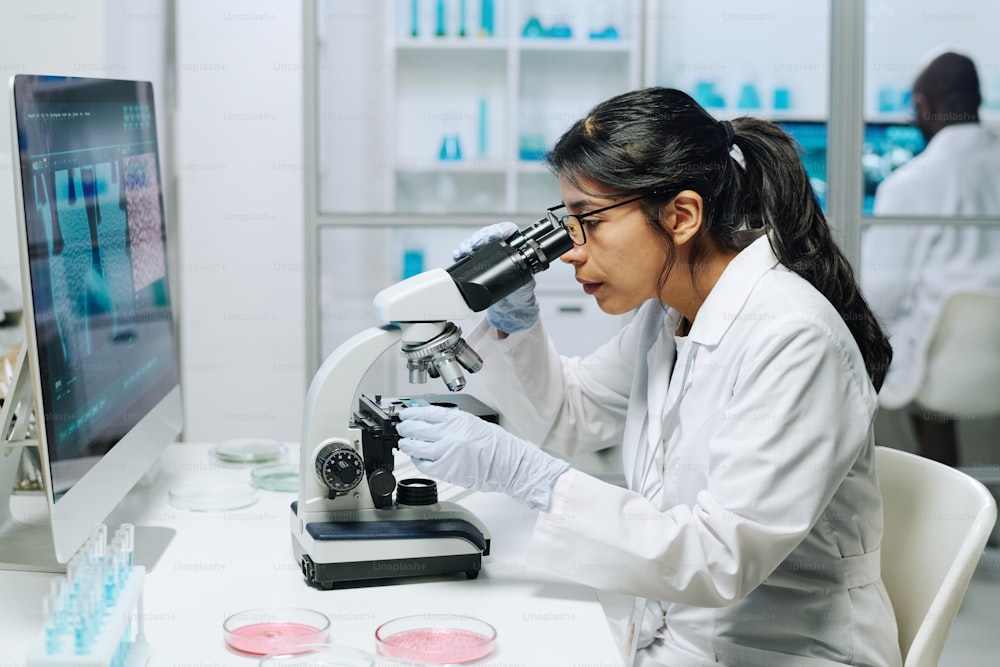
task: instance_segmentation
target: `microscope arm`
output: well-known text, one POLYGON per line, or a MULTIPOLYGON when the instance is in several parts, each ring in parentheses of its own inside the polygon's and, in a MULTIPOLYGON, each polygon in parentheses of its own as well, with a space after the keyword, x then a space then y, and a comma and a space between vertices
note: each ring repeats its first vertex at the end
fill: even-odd
MULTIPOLYGON (((351 426, 356 391, 371 365, 388 349, 401 339, 401 330, 399 326, 387 325, 382 327, 373 327, 360 332, 349 339, 328 356, 312 380, 306 398, 300 457, 299 516, 312 512, 334 509, 328 499, 329 490, 319 479, 314 468, 316 456, 324 444, 335 442, 361 453, 360 432, 351 426)), ((360 484, 355 490, 368 495, 367 506, 372 502, 366 485, 360 484)))

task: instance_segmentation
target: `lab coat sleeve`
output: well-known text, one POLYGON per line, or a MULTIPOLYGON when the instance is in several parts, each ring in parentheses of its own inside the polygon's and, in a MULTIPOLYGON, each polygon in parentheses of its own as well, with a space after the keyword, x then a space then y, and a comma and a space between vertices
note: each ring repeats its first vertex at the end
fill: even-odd
POLYGON ((710 423, 684 426, 707 434, 704 445, 709 451, 707 485, 692 503, 661 509, 639 494, 570 470, 557 480, 550 508, 538 515, 528 559, 533 565, 591 586, 644 597, 704 607, 726 606, 744 597, 776 570, 811 530, 868 440, 876 397, 866 376, 860 376, 842 337, 838 345, 820 322, 793 322, 781 317, 740 363, 726 408, 708 419, 710 423))
POLYGON ((483 322, 468 336, 468 343, 483 356, 483 369, 469 379, 469 391, 501 413, 501 425, 518 435, 558 455, 569 456, 621 444, 638 343, 638 328, 627 323, 616 336, 586 357, 561 357, 540 321, 527 331, 519 332, 504 339, 497 339, 496 331, 483 322))

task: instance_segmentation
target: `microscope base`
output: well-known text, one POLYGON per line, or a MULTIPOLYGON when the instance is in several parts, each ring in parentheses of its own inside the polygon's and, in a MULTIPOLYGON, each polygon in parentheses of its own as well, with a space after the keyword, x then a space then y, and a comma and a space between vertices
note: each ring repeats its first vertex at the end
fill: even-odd
MULTIPOLYGON (((347 563, 314 563, 309 555, 303 555, 300 560, 302 571, 309 585, 325 590, 332 590, 338 587, 353 586, 368 584, 377 580, 384 580, 414 576, 438 576, 464 572, 468 580, 478 577, 481 566, 481 555, 476 555, 458 555, 408 559, 386 559, 375 561, 347 563)), ((385 545, 388 551, 392 549, 392 544, 385 545)))
POLYGON ((459 506, 448 503, 431 507, 361 511, 375 518, 317 521, 300 524, 297 514, 297 503, 292 503, 293 549, 304 576, 310 585, 326 590, 341 587, 369 584, 374 581, 419 576, 435 576, 464 573, 469 580, 479 576, 483 556, 489 554, 490 537, 474 523, 475 518, 459 506))

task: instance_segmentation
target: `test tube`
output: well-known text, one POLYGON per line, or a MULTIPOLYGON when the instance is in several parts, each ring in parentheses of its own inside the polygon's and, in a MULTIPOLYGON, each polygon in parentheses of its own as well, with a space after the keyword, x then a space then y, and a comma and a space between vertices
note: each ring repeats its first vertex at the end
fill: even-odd
POLYGON ((78 597, 77 604, 76 622, 74 630, 74 650, 77 655, 85 655, 90 648, 91 620, 95 612, 90 595, 78 597))
POLYGON ((111 543, 110 552, 115 558, 115 575, 119 588, 124 587, 128 578, 128 570, 126 566, 127 556, 125 545, 125 537, 121 530, 117 530, 111 543))
POLYGON ((121 524, 119 529, 122 533, 124 537, 124 545, 126 556, 125 567, 130 569, 133 565, 134 553, 134 540, 135 528, 133 524, 127 523, 121 524))
POLYGON ((104 584, 104 604, 108 606, 113 606, 118 597, 120 584, 121 562, 121 553, 115 549, 111 549, 106 557, 103 576, 104 584))
POLYGON ((52 581, 50 589, 51 606, 48 612, 57 632, 61 635, 67 629, 67 609, 69 594, 68 595, 69 588, 67 580, 63 578, 59 578, 52 581))
POLYGON ((73 599, 79 590, 81 583, 85 556, 78 550, 71 558, 67 564, 67 595, 69 599, 73 599))
POLYGON ((91 536, 93 552, 91 554, 92 560, 98 561, 103 559, 106 553, 107 541, 107 528, 106 524, 95 524, 92 530, 91 536))
POLYGON ((61 634, 58 622, 56 608, 56 601, 52 593, 43 599, 43 613, 46 619, 44 628, 45 640, 45 650, 47 655, 55 655, 60 652, 61 634))

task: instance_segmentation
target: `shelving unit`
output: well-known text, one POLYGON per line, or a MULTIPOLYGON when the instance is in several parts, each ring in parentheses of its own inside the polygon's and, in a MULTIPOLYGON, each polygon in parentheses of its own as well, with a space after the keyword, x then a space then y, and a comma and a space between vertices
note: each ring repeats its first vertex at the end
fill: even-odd
MULTIPOLYGON (((366 70, 379 76, 342 81, 348 95, 376 102, 380 112, 368 122, 328 129, 329 133, 343 132, 347 141, 320 141, 320 208, 324 213, 439 214, 535 214, 559 198, 555 180, 539 159, 565 129, 601 99, 637 86, 642 80, 641 23, 643 0, 627 0, 607 8, 604 3, 566 3, 559 0, 494 0, 493 34, 483 34, 480 29, 483 0, 392 0, 368 5, 378 28, 366 27, 368 37, 381 32, 381 58, 366 70), (365 202, 337 190, 353 178, 349 172, 367 161, 376 174, 358 187, 369 194, 365 202), (568 29, 569 37, 525 37, 525 28, 534 18, 542 30, 568 29), (462 6, 467 9, 465 36, 458 36, 454 28, 462 6), (353 137, 358 155, 338 159, 353 137), (438 6, 444 7, 445 20, 438 22, 438 6), (437 36, 439 24, 444 26, 444 36, 437 36)), ((347 29, 332 22, 320 31, 320 57, 334 59, 330 46, 359 36, 335 33, 347 29)))

